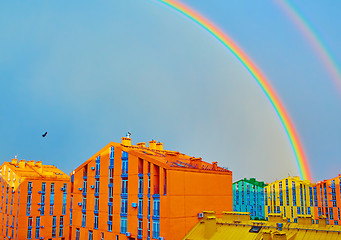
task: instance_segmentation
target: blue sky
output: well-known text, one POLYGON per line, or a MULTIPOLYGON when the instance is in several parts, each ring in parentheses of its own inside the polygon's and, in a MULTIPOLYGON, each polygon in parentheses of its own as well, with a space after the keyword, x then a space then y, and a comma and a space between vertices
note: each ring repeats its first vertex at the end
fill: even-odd
MULTIPOLYGON (((0 101, 0 153, 1 161, 8 161, 17 153, 20 159, 40 160, 47 164, 53 164, 69 173, 110 141, 118 142, 130 130, 133 143, 155 139, 163 142, 166 149, 177 150, 192 156, 200 156, 208 162, 216 161, 232 170, 235 180, 242 177, 255 177, 268 182, 291 175, 298 175, 298 170, 287 138, 277 116, 257 84, 233 55, 203 29, 180 14, 153 0, 119 0, 102 2, 84 1, 80 4, 65 1, 26 3, 14 1, 3 3, 0 12, 0 101), (44 131, 49 131, 46 138, 40 137, 44 131)), ((314 180, 320 180, 335 177, 341 170, 341 95, 337 90, 318 56, 298 29, 276 4, 261 1, 185 0, 188 4, 214 22, 244 50, 264 72, 284 103, 296 127, 310 163, 314 180)), ((341 36, 341 17, 338 13, 341 3, 316 1, 295 1, 295 5, 325 42, 339 66, 341 62, 341 51, 339 47, 341 36)))

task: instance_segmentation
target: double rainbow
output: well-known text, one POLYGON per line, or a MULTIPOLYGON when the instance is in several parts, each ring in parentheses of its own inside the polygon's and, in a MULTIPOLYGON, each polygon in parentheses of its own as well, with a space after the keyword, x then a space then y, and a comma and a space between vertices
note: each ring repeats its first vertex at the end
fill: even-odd
POLYGON ((289 117, 289 116, 279 98, 265 77, 257 67, 241 49, 225 34, 208 20, 193 10, 181 3, 171 0, 156 0, 174 9, 195 22, 206 30, 229 50, 230 50, 235 57, 240 61, 256 81, 272 105, 280 120, 288 137, 295 156, 301 178, 307 180, 311 180, 311 176, 308 164, 301 144, 292 122, 289 117))

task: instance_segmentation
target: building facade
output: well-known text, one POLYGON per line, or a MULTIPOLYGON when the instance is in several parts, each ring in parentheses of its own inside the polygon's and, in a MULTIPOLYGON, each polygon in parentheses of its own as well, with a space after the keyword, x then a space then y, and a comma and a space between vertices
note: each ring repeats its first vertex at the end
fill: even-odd
POLYGON ((40 162, 12 159, 12 161, 3 163, 0 169, 0 227, 1 225, 0 239, 13 239, 17 240, 30 239, 68 239, 69 205, 68 206, 70 191, 70 177, 55 167, 50 165, 44 165, 40 162))
POLYGON ((264 187, 267 185, 263 182, 259 182, 254 178, 247 179, 245 178, 233 183, 233 210, 239 212, 249 212, 252 219, 265 219, 264 202, 264 187))
POLYGON ((217 166, 216 162, 211 164, 203 161, 199 158, 190 157, 178 152, 163 150, 163 143, 149 142, 149 148, 143 142, 133 146, 130 138, 122 138, 122 143, 110 143, 76 169, 71 176, 71 196, 72 204, 70 210, 72 216, 70 238, 75 240, 120 239, 182 239, 189 230, 199 221, 202 210, 210 206, 210 208, 220 212, 224 209, 232 209, 232 175, 231 171, 217 166))
POLYGON ((341 197, 340 198, 341 192, 341 176, 339 173, 339 176, 332 179, 326 180, 319 182, 313 187, 314 195, 314 203, 315 219, 322 215, 326 216, 327 223, 331 225, 341 225, 340 217, 341 197))
POLYGON ((284 179, 276 181, 267 185, 264 189, 265 214, 266 219, 270 213, 279 213, 292 222, 297 222, 297 215, 310 215, 314 218, 315 214, 314 211, 313 184, 309 181, 305 180, 305 181, 300 180, 299 177, 289 177, 284 179))

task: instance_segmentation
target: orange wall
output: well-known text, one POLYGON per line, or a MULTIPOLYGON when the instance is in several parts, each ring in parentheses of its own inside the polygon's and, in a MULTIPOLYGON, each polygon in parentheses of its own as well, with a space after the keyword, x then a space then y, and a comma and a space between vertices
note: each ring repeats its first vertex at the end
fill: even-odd
POLYGON ((133 238, 137 239, 138 212, 138 208, 133 208, 131 203, 138 203, 138 183, 139 179, 138 174, 139 157, 143 159, 143 239, 147 239, 147 234, 148 186, 148 162, 152 162, 150 175, 151 181, 151 193, 150 197, 151 203, 151 227, 150 231, 152 240, 152 222, 154 185, 159 185, 160 201, 160 236, 168 240, 173 240, 182 239, 185 235, 198 221, 198 213, 208 209, 213 210, 219 213, 223 211, 232 211, 232 173, 207 170, 177 168, 173 168, 133 149, 124 147, 119 144, 115 144, 114 177, 113 229, 112 233, 107 232, 108 210, 109 157, 110 151, 110 145, 107 146, 74 171, 73 212, 73 219, 71 239, 75 239, 76 228, 80 229, 80 239, 84 240, 88 239, 88 230, 94 231, 94 239, 99 239, 103 231, 105 239, 113 239, 117 235, 122 239, 128 239, 124 234, 120 234, 121 216, 121 189, 122 149, 129 153, 128 168, 128 199, 127 228, 133 238), (93 229, 94 222, 93 218, 94 214, 94 195, 95 189, 91 189, 90 185, 95 185, 95 171, 90 168, 96 166, 95 160, 100 153, 101 156, 100 169, 100 196, 99 227, 97 231, 93 229), (86 163, 88 166, 87 208, 86 215, 87 217, 86 228, 81 228, 82 216, 82 206, 78 206, 78 202, 82 202, 82 191, 78 190, 83 187, 83 169, 86 163), (165 172, 163 167, 166 167, 167 181, 167 194, 164 196, 164 176, 165 172))
MULTIPOLYGON (((9 192, 8 209, 9 221, 11 226, 13 216, 15 216, 14 239, 17 233, 17 239, 27 239, 28 220, 29 216, 26 215, 27 205, 27 190, 28 182, 31 181, 33 186, 32 190, 31 213, 30 217, 33 217, 32 232, 32 239, 35 239, 36 221, 36 217, 40 216, 40 226, 44 226, 44 228, 40 228, 40 237, 44 237, 44 239, 52 238, 52 220, 53 216, 57 216, 56 238, 52 239, 62 239, 58 237, 59 227, 59 221, 62 214, 63 196, 62 188, 64 183, 68 183, 67 194, 67 200, 66 213, 64 216, 64 226, 63 237, 68 238, 69 212, 70 184, 69 182, 59 181, 48 181, 39 179, 33 180, 25 179, 20 185, 19 214, 17 210, 18 198, 19 190, 15 191, 13 201, 13 210, 12 215, 10 215, 11 201, 11 189, 9 192), (39 210, 40 206, 37 204, 41 202, 41 194, 38 192, 41 191, 42 182, 46 182, 45 201, 45 213, 42 217, 39 210), (52 217, 49 213, 50 209, 50 190, 51 182, 55 183, 54 211, 52 217), (18 220, 18 224, 16 229, 17 218, 18 220)), ((6 233, 7 215, 5 214, 6 202, 6 194, 7 196, 6 187, 7 183, 5 181, 4 188, 4 193, 3 210, 0 214, 1 225, 4 230, 2 236, 0 231, 0 236, 4 237, 6 233), (2 222, 2 218, 4 215, 4 222, 2 222)), ((4 179, 0 185, 0 200, 1 202, 2 187, 4 179)), ((12 236, 12 230, 9 228, 8 236, 12 236)))

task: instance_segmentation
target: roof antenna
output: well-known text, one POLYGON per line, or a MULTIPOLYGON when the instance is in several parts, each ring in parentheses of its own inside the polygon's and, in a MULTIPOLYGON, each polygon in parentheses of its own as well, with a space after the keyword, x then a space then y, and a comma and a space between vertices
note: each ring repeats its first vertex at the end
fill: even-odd
POLYGON ((127 132, 126 137, 129 138, 130 138, 131 134, 130 132, 127 132))
POLYGON ((18 159, 18 153, 13 157, 16 159, 18 159))

